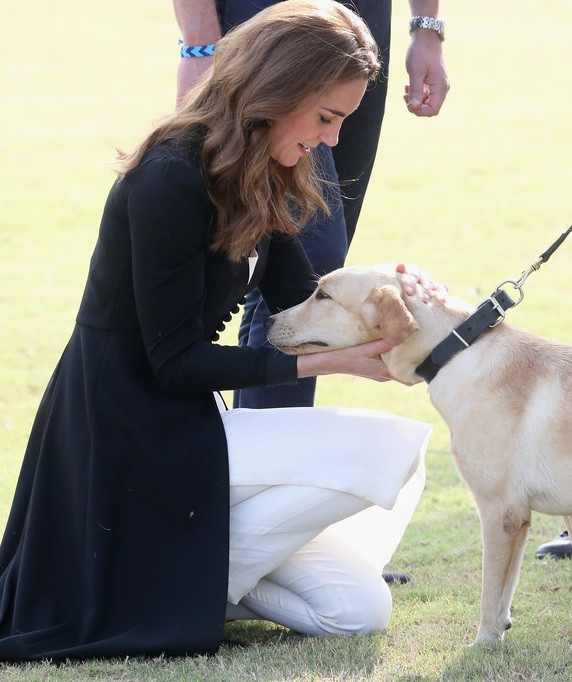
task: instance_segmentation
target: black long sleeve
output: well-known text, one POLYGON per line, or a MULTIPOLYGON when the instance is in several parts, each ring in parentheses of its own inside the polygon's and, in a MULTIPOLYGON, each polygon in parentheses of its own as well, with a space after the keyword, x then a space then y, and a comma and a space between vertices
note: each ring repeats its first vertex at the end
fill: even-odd
MULTIPOLYGON (((250 348, 219 345, 211 341, 213 331, 247 292, 248 262, 233 263, 221 254, 213 254, 207 244, 215 215, 201 174, 191 161, 163 148, 150 153, 140 166, 115 185, 106 206, 79 321, 93 326, 139 328, 149 361, 157 380, 163 387, 185 392, 211 391, 296 382, 296 359, 269 348, 250 348)), ((258 283, 272 311, 288 307, 306 299, 313 289, 313 272, 297 239, 274 236, 261 243, 256 276, 250 287, 258 283)))

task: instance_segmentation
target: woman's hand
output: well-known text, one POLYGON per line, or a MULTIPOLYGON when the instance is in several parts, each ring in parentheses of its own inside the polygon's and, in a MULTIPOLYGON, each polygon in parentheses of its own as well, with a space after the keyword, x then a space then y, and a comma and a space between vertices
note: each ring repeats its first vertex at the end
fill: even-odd
POLYGON ((379 340, 346 348, 313 353, 298 356, 297 360, 298 374, 299 378, 337 373, 363 377, 380 382, 384 382, 391 379, 386 366, 380 355, 388 351, 393 347, 383 340, 379 340))
POLYGON ((405 275, 403 279, 404 286, 404 290, 407 295, 413 295, 419 292, 423 302, 428 303, 431 298, 435 297, 442 302, 445 302, 448 290, 445 284, 439 283, 434 283, 428 273, 422 272, 417 266, 407 265, 401 263, 396 266, 396 272, 405 275))
MULTIPOLYGON (((393 347, 384 340, 379 340, 347 348, 311 353, 298 356, 297 360, 298 378, 331 374, 337 373, 363 377, 380 382, 384 382, 392 379, 381 356, 393 347)), ((426 304, 433 296, 444 302, 447 294, 447 287, 443 284, 435 284, 429 275, 423 272, 416 266, 401 264, 396 265, 396 272, 403 275, 405 294, 410 295, 419 294, 426 304)))

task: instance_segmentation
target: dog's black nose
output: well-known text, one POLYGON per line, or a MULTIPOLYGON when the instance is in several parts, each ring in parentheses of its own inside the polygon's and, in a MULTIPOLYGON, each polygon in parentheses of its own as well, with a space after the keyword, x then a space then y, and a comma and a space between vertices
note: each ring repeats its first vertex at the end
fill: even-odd
POLYGON ((270 316, 264 321, 263 326, 265 331, 268 331, 273 324, 274 324, 274 320, 273 317, 270 316))

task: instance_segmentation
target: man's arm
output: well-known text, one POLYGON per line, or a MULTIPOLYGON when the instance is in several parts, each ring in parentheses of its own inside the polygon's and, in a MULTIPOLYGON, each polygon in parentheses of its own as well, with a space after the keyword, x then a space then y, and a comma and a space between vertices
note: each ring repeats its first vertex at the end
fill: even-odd
MULTIPOLYGON (((416 28, 411 35, 411 42, 406 55, 406 66, 409 77, 409 84, 405 86, 405 93, 404 97, 408 110, 417 116, 424 117, 437 115, 444 101, 450 87, 443 57, 442 42, 435 30, 428 28, 416 28)), ((438 18, 439 8, 439 0, 409 0, 410 7, 412 16, 424 16, 438 18)))
MULTIPOLYGON (((184 45, 195 46, 213 44, 221 38, 221 31, 216 10, 215 0, 173 0, 175 16, 181 30, 184 45)), ((202 76, 212 64, 214 58, 210 56, 201 57, 181 58, 177 74, 177 100, 181 99, 188 91, 202 76)))
MULTIPOLYGON (((404 98, 409 110, 417 116, 432 116, 438 113, 449 89, 449 84, 442 53, 442 45, 436 32, 430 29, 419 28, 412 32, 412 40, 406 56, 406 66, 410 80, 406 88, 404 98)), ((175 15, 182 33, 182 38, 185 45, 203 45, 215 43, 222 37, 214 0, 173 0, 175 15)), ((179 65, 177 77, 177 99, 180 100, 212 64, 213 57, 182 58, 179 65)), ((412 16, 426 16, 438 18, 439 0, 409 0, 412 16)))

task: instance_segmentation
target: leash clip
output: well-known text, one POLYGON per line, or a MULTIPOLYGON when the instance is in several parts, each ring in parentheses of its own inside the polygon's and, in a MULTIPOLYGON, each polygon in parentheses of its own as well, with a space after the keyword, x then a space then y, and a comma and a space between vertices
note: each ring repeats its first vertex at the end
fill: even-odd
POLYGON ((521 276, 518 281, 514 283, 515 288, 521 290, 524 283, 530 274, 538 270, 544 261, 541 255, 535 262, 531 264, 529 268, 525 270, 521 274, 521 276))
POLYGON ((501 316, 498 321, 489 326, 493 327, 503 320, 506 312, 494 297, 495 295, 502 291, 503 287, 510 284, 513 288, 519 292, 519 298, 514 302, 514 306, 518 305, 523 300, 524 296, 523 286, 526 280, 531 273, 537 271, 544 262, 542 256, 541 256, 525 270, 521 274, 518 280, 509 279, 505 280, 498 284, 495 290, 495 294, 488 299, 501 316))
POLYGON ((503 286, 510 284, 519 291, 519 299, 514 304, 516 307, 524 298, 523 286, 529 275, 539 269, 542 264, 547 261, 554 252, 572 231, 572 224, 544 253, 540 255, 538 259, 530 265, 528 269, 524 270, 518 280, 513 280, 509 279, 505 280, 498 285, 495 292, 489 300, 497 310, 501 316, 499 320, 491 326, 496 326, 504 317, 504 310, 498 305, 498 301, 493 300, 494 296, 501 291, 503 286))

